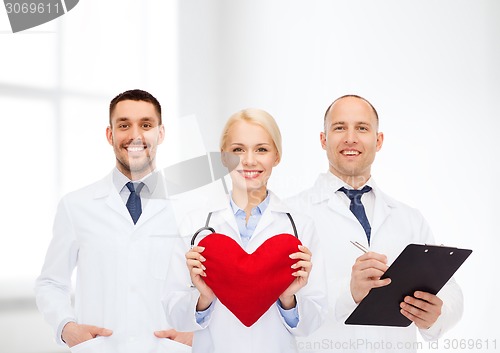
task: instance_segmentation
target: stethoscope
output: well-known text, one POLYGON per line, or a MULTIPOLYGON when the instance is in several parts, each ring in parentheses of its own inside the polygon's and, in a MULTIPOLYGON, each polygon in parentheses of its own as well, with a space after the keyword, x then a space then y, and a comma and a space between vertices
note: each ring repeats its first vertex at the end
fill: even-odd
MULTIPOLYGON (((212 215, 212 212, 209 212, 204 226, 197 230, 194 234, 191 240, 191 249, 192 247, 193 249, 196 238, 201 232, 208 231, 212 233, 216 233, 214 229, 215 228, 210 227, 209 225, 210 219, 212 215)), ((295 223, 290 213, 287 212, 286 214, 288 217, 291 223, 293 230, 294 235, 298 240, 298 235, 295 223)))

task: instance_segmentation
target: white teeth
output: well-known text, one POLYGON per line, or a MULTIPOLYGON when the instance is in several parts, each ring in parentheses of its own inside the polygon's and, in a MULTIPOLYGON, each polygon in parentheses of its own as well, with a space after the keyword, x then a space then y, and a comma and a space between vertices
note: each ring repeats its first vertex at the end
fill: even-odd
POLYGON ((343 151, 343 154, 346 155, 359 155, 359 152, 357 151, 343 151))
POLYGON ((144 147, 142 146, 138 146, 136 147, 129 147, 126 149, 130 152, 136 152, 143 151, 144 149, 144 147))
POLYGON ((260 172, 256 172, 252 171, 253 172, 243 172, 244 176, 247 177, 254 177, 258 175, 259 173, 260 172))

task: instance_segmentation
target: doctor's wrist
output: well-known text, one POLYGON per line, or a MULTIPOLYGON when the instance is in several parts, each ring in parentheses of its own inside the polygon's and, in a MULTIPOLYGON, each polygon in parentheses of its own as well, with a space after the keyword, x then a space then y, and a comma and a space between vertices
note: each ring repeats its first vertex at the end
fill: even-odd
POLYGON ((72 321, 69 321, 65 323, 61 331, 61 341, 65 343, 67 343, 64 337, 65 331, 66 329, 66 331, 72 327, 70 326, 77 325, 76 322, 72 321))
POLYGON ((279 297, 279 302, 281 307, 286 310, 289 310, 295 307, 297 303, 295 295, 287 296, 283 296, 283 295, 279 297))
POLYGON ((203 311, 209 308, 212 303, 215 299, 215 295, 213 298, 202 295, 200 295, 196 307, 196 311, 203 311))

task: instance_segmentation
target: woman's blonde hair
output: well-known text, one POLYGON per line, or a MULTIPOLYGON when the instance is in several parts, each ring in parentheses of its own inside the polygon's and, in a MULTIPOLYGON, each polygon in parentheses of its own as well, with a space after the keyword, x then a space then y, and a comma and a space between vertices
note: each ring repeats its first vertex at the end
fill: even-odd
POLYGON ((246 108, 248 109, 241 110, 233 114, 227 121, 223 129, 220 140, 220 148, 223 152, 227 139, 228 133, 233 124, 239 121, 243 121, 259 125, 268 132, 277 150, 279 162, 281 160, 282 152, 282 137, 278 126, 274 118, 270 114, 263 110, 254 108, 246 108))

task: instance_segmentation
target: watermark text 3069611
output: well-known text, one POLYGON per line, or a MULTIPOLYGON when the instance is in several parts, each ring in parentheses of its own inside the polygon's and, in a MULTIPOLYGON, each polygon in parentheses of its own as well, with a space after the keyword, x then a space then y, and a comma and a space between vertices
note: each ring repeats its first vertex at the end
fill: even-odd
POLYGON ((63 15, 75 7, 80 0, 4 0, 5 8, 7 12, 11 27, 14 33, 38 26, 45 23, 53 20, 63 15))

